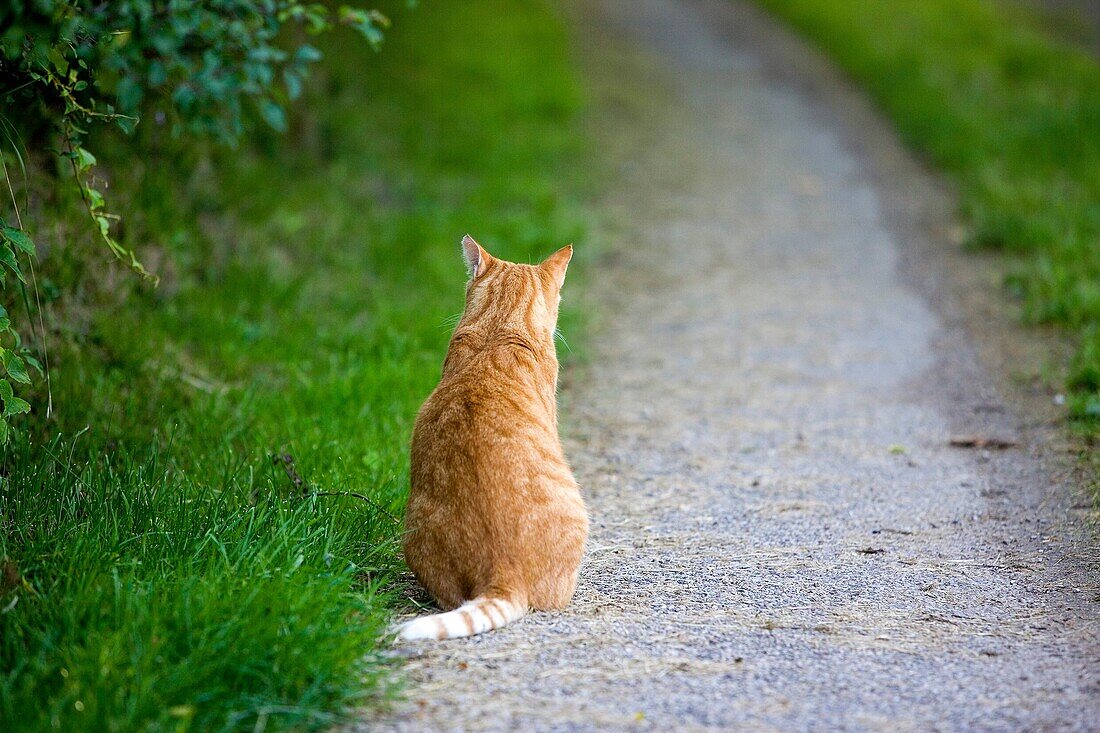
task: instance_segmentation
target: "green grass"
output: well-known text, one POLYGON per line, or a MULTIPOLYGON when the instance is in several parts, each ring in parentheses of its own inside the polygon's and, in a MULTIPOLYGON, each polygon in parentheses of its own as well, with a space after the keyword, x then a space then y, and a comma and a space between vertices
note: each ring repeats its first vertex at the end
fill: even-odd
POLYGON ((867 90, 895 123, 903 138, 944 170, 956 181, 972 244, 1006 251, 1014 268, 1008 284, 1022 302, 1025 319, 1061 327, 1078 346, 1067 372, 1071 415, 1091 432, 1100 424, 1100 66, 1091 55, 1060 40, 1044 18, 1010 2, 984 0, 758 0, 828 51, 867 90))
MULTIPOLYGON (((407 13, 398 5, 384 51, 376 56, 347 34, 327 42, 324 64, 286 139, 261 131, 237 152, 215 152, 212 166, 137 164, 126 142, 101 141, 114 199, 132 230, 149 237, 169 275, 160 290, 85 308, 67 291, 49 307, 63 335, 51 340, 54 421, 43 419, 44 388, 34 394, 36 412, 3 456, 0 489, 0 711, 3 729, 81 731, 315 729, 329 726, 347 706, 380 704, 389 693, 377 645, 400 591, 395 521, 406 498, 408 439, 415 411, 435 383, 449 333, 447 318, 460 311, 465 277, 457 241, 468 231, 501 256, 526 261, 577 240, 583 265, 585 216, 579 202, 582 145, 573 121, 582 101, 561 19, 545 3, 522 0, 432 0, 407 13), (271 456, 291 455, 305 490, 271 456), (320 495, 316 492, 357 492, 367 497, 320 495)), ((41 262, 42 290, 75 280, 73 259, 57 253, 41 262)), ((56 232, 82 231, 60 198, 39 213, 63 220, 56 232)), ((572 310, 564 315, 567 334, 579 323, 572 310)))

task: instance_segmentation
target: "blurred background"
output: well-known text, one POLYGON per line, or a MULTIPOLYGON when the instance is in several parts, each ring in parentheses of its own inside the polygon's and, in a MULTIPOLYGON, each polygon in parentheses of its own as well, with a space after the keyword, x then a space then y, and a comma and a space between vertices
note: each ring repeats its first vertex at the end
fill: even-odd
MULTIPOLYGON (((605 120, 577 59, 574 6, 545 0, 427 0, 346 6, 270 0, 233 0, 212 4, 40 0, 9 3, 0 13, 0 153, 3 159, 0 426, 0 721, 22 730, 324 729, 348 706, 380 705, 393 692, 376 644, 393 609, 408 604, 396 540, 407 482, 407 441, 416 409, 435 383, 466 279, 457 242, 468 231, 497 256, 528 262, 577 241, 569 288, 598 287, 585 265, 601 252, 607 220, 595 202, 613 180, 592 132, 605 120)), ((1066 424, 1089 447, 1100 415, 1100 6, 1085 0, 759 0, 758 4, 817 44, 873 99, 909 146, 950 180, 959 198, 962 244, 1003 253, 1009 274, 1004 291, 1025 321, 1055 332, 1068 346, 1044 376, 1064 396, 1066 424)), ((563 328, 573 345, 562 357, 582 360, 586 313, 567 297, 563 328)))

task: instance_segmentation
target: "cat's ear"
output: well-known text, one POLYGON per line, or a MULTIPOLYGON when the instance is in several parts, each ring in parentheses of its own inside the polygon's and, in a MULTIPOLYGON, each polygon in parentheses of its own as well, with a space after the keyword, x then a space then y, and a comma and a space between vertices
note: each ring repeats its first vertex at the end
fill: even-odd
POLYGON ((464 256, 471 279, 477 277, 484 273, 492 259, 491 255, 483 248, 468 234, 462 238, 462 244, 464 256))
POLYGON ((567 268, 573 253, 573 247, 571 243, 560 249, 545 260, 540 264, 540 268, 551 274, 559 290, 564 283, 567 268))

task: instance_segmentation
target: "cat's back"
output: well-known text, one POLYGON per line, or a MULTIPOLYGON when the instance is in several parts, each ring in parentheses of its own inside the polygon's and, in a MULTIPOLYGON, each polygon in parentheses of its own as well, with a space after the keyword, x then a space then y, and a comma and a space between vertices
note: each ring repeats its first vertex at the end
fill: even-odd
POLYGON ((471 356, 463 367, 445 375, 418 412, 413 433, 414 454, 418 447, 446 450, 449 445, 460 444, 500 448, 504 442, 549 441, 559 445, 551 402, 548 406, 543 392, 532 379, 518 376, 509 369, 513 357, 496 355, 489 352, 471 356))

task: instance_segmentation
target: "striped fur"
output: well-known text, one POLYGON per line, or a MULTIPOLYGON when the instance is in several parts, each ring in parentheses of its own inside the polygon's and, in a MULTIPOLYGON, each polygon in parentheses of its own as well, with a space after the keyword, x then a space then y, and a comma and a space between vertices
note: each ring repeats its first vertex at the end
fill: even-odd
POLYGON ((399 631, 399 639, 436 639, 474 635, 502 626, 531 610, 561 609, 569 603, 575 589, 588 528, 587 512, 558 437, 556 401, 558 366, 554 341, 559 299, 573 248, 567 245, 538 265, 518 264, 495 258, 468 236, 461 243, 470 274, 464 312, 455 329, 437 386, 417 415, 411 444, 410 487, 402 544, 407 565, 442 609, 456 609, 410 622, 399 631))
POLYGON ((500 628, 525 615, 526 609, 510 600, 479 597, 451 611, 418 618, 403 624, 397 631, 397 638, 403 641, 426 640, 439 640, 471 636, 500 628))

